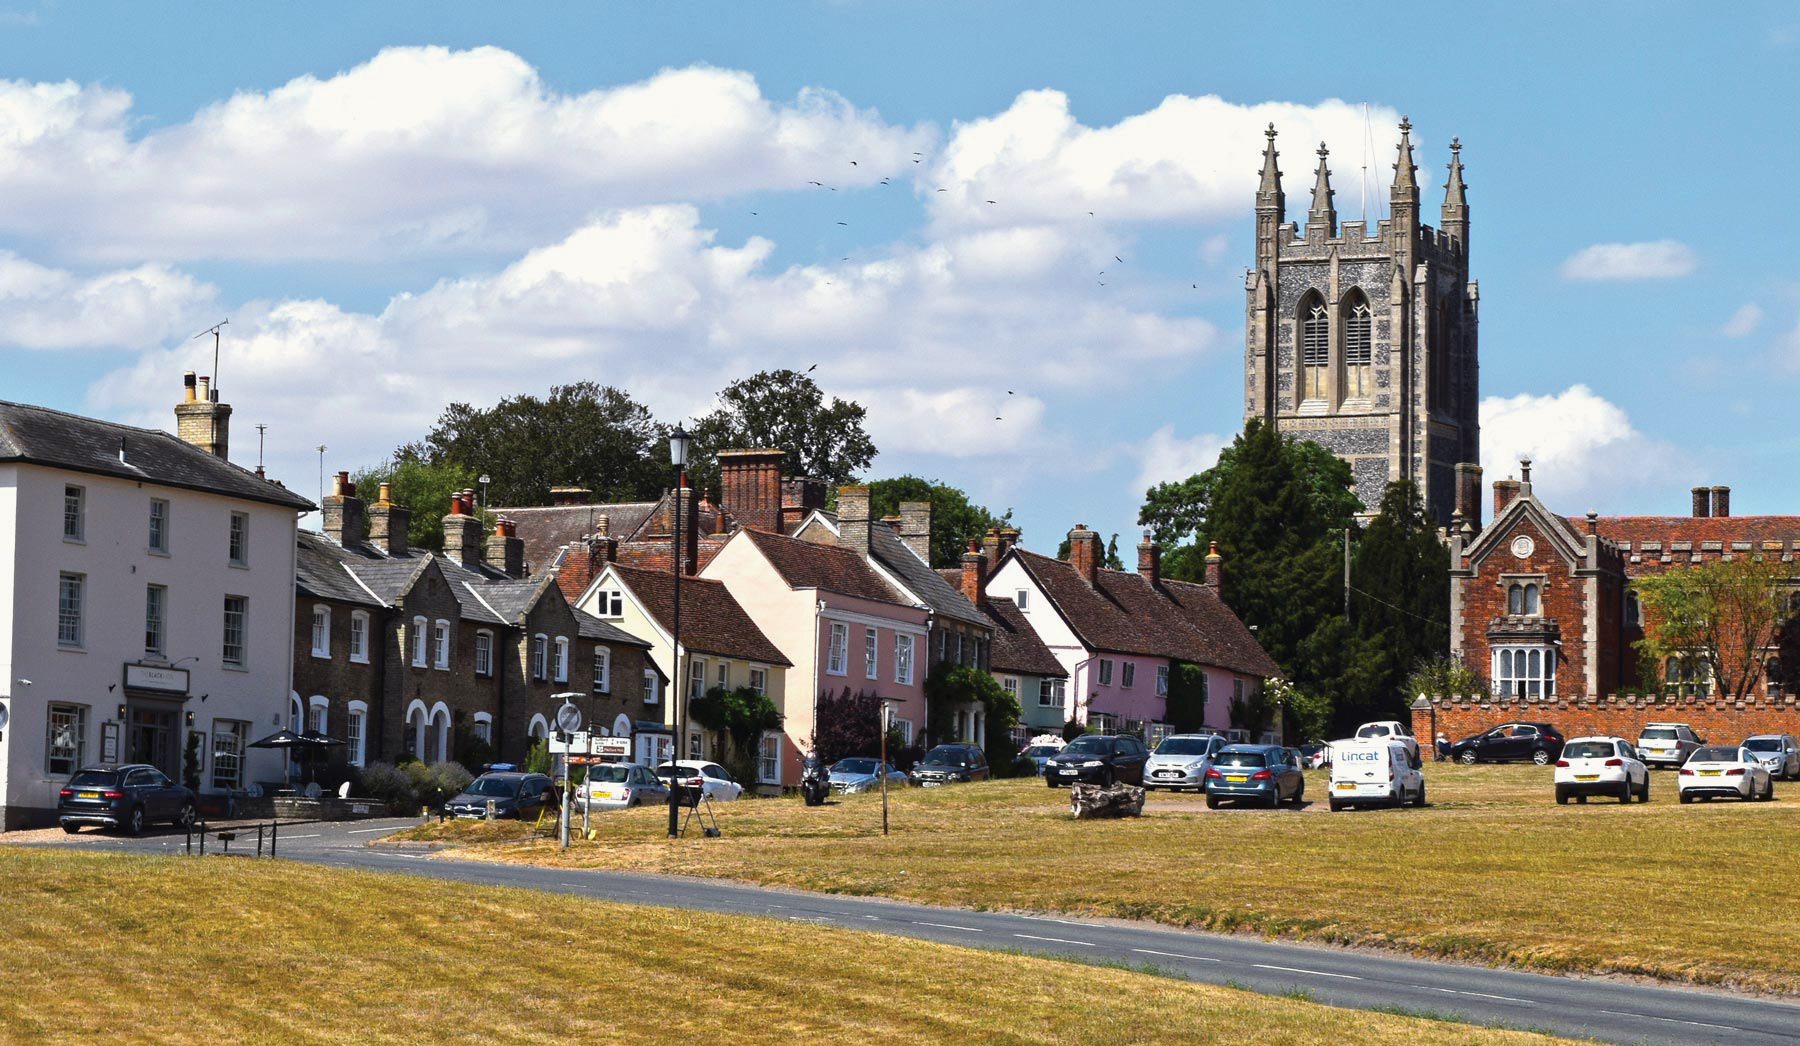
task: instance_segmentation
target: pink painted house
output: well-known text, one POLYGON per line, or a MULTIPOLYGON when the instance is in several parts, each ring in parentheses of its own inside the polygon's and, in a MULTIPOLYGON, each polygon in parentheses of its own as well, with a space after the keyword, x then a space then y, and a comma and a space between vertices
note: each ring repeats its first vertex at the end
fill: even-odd
POLYGON ((1047 686, 1037 695, 1020 695, 1029 717, 1059 715, 1110 732, 1140 732, 1152 745, 1171 732, 1166 713, 1168 682, 1173 665, 1184 663, 1199 666, 1207 678, 1204 725, 1223 731, 1228 728, 1230 700, 1252 693, 1279 670, 1244 624, 1217 595, 1217 558, 1209 560, 1207 585, 1170 580, 1160 575, 1160 550, 1147 540, 1139 546, 1139 570, 1132 572, 1104 569, 1098 534, 1079 525, 1070 533, 1071 553, 1067 562, 1014 547, 1010 536, 989 535, 985 553, 991 565, 984 588, 990 600, 1009 600, 1068 675, 1066 691, 1047 686), (1060 696, 1061 708, 1049 707, 1060 696))
POLYGON ((764 754, 780 768, 776 785, 797 785, 802 758, 811 747, 819 695, 870 691, 891 702, 896 722, 909 742, 924 732, 926 709, 923 684, 927 669, 928 610, 909 601, 853 551, 746 527, 731 535, 698 576, 722 582, 747 615, 791 663, 779 704, 784 720, 782 736, 770 739, 778 750, 764 754))

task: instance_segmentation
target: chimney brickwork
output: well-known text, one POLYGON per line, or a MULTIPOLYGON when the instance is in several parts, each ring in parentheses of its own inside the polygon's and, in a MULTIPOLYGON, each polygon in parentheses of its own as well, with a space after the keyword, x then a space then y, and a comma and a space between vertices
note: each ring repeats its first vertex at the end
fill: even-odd
POLYGON ((344 547, 363 544, 368 540, 369 524, 363 501, 356 496, 354 484, 350 483, 347 472, 341 471, 334 476, 332 493, 323 498, 321 509, 323 531, 344 547))
POLYGON ((1455 514, 1460 516, 1460 522, 1476 532, 1482 528, 1480 506, 1483 469, 1478 464, 1460 463, 1455 466, 1455 487, 1456 493, 1455 514))
POLYGON ((493 534, 488 537, 486 544, 486 558, 488 563, 512 578, 524 578, 524 540, 517 536, 515 520, 503 517, 496 522, 493 534))
POLYGON ((1138 573, 1153 585, 1160 585, 1160 547, 1151 540, 1147 533, 1138 546, 1138 573))
POLYGON ((1726 486, 1712 486, 1711 491, 1711 508, 1713 517, 1730 517, 1730 488, 1726 486))
POLYGON ((1079 575, 1091 586, 1097 586, 1097 576, 1101 557, 1098 533, 1087 529, 1084 524, 1077 524, 1069 534, 1070 548, 1069 561, 1079 575))
POLYGON ((784 496, 781 471, 785 458, 784 451, 773 449, 738 449, 719 452, 721 505, 740 526, 767 532, 778 532, 782 530, 784 496))
POLYGON ((410 509, 391 503, 391 487, 385 482, 380 485, 377 501, 368 509, 368 542, 392 556, 404 555, 409 551, 408 532, 410 521, 410 509))
POLYGON ((184 373, 184 400, 175 407, 178 439, 221 458, 228 458, 230 405, 217 402, 217 391, 210 389, 209 377, 201 376, 196 380, 192 371, 184 373))
POLYGON ((806 477, 792 477, 782 481, 781 488, 780 526, 783 533, 791 533, 811 512, 825 508, 827 487, 824 481, 806 477))
POLYGON ((482 527, 479 518, 474 515, 474 493, 470 488, 452 495, 451 512, 443 518, 444 534, 444 555, 466 567, 475 568, 481 564, 483 558, 482 527))
POLYGON ((839 546, 850 549, 865 556, 869 553, 871 520, 870 489, 867 485, 840 486, 838 498, 839 546))
POLYGON ((962 575, 960 588, 963 595, 978 608, 986 605, 985 584, 990 563, 975 541, 971 540, 968 549, 961 558, 962 575))
POLYGON ((1205 586, 1217 592, 1221 589, 1222 578, 1222 557, 1218 551, 1216 542, 1210 542, 1209 551, 1205 558, 1205 586))
POLYGON ((1701 486, 1691 487, 1691 515, 1696 518, 1706 517, 1710 516, 1711 491, 1709 487, 1701 486))
POLYGON ((1520 492, 1520 482, 1509 478, 1504 480, 1496 480, 1493 484, 1493 505, 1494 517, 1497 519, 1503 510, 1513 501, 1517 498, 1520 492))
POLYGON ((900 502, 899 509, 901 523, 899 532, 902 539, 927 565, 931 565, 931 532, 933 521, 933 504, 929 501, 900 502))

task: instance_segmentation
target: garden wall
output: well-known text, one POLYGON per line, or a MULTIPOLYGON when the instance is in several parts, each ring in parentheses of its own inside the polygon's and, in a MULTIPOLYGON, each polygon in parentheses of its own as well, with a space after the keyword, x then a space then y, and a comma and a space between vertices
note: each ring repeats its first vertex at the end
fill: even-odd
POLYGON ((1642 727, 1651 722, 1687 722, 1703 740, 1735 744, 1754 733, 1786 733, 1800 736, 1800 700, 1791 695, 1774 698, 1753 697, 1741 701, 1719 697, 1610 695, 1605 697, 1507 698, 1431 698, 1429 708, 1414 708, 1410 715, 1413 732, 1426 745, 1440 730, 1453 742, 1504 723, 1518 721, 1551 723, 1567 738, 1590 735, 1615 735, 1634 741, 1642 727))

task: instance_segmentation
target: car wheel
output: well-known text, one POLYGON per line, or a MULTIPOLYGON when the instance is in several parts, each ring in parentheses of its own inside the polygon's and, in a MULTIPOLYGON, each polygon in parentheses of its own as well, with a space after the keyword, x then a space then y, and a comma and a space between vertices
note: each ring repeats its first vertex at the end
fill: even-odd
POLYGON ((196 820, 196 812, 194 804, 190 802, 184 802, 177 816, 172 823, 176 827, 186 830, 191 829, 196 820))
POLYGON ((1678 793, 1678 799, 1681 804, 1688 804, 1692 802, 1693 797, 1685 793, 1678 793))
POLYGON ((145 822, 143 806, 135 806, 129 812, 123 826, 126 833, 131 836, 140 835, 143 830, 145 822))
POLYGON ((1278 785, 1272 789, 1264 803, 1264 806, 1269 809, 1276 809, 1280 802, 1279 789, 1278 785))
POLYGON ((1208 809, 1215 810, 1219 808, 1220 800, 1216 797, 1211 795, 1207 795, 1206 802, 1208 809))
POLYGON ((1334 813, 1339 812, 1343 809, 1343 804, 1334 798, 1328 800, 1329 810, 1334 813))
POLYGON ((1301 806, 1304 802, 1304 780, 1296 789, 1295 793, 1292 798, 1292 801, 1295 806, 1301 806))
POLYGON ((1473 765, 1477 763, 1478 759, 1477 753, 1472 750, 1465 750, 1458 757, 1460 762, 1465 765, 1473 765))
POLYGON ((1585 805, 1588 797, 1585 795, 1579 795, 1575 797, 1577 804, 1581 805, 1585 805))
POLYGON ((1638 799, 1640 803, 1648 803, 1650 800, 1650 791, 1648 773, 1639 792, 1638 799))
POLYGON ((1396 789, 1390 792, 1386 805, 1391 808, 1399 808, 1402 804, 1401 795, 1400 790, 1396 789))
POLYGON ((1423 808, 1426 804, 1426 793, 1424 784, 1421 783, 1419 790, 1413 801, 1413 805, 1417 808, 1423 808))
POLYGON ((1632 789, 1628 779, 1621 784, 1618 798, 1621 804, 1629 804, 1632 799, 1632 789))
POLYGON ((1567 805, 1569 797, 1566 790, 1562 788, 1557 788, 1555 795, 1555 800, 1560 805, 1567 805))
POLYGON ((1544 749, 1538 749, 1532 753, 1531 759, 1534 764, 1540 766, 1548 765, 1551 761, 1549 752, 1544 749))
POLYGON ((1054 779, 1046 778, 1046 784, 1048 788, 1055 789, 1059 787, 1054 779))
POLYGON ((1099 782, 1102 787, 1111 787, 1115 782, 1116 778, 1114 770, 1110 767, 1102 770, 1099 782))
POLYGON ((60 826, 64 832, 68 834, 76 834, 80 829, 80 825, 72 823, 65 823, 60 826))

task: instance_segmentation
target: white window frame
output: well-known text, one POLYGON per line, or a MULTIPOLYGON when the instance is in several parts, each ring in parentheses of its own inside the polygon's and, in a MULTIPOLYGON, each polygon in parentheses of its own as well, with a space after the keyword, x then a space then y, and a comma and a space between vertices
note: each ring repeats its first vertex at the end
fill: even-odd
POLYGON ((349 643, 349 658, 351 662, 365 664, 369 663, 369 634, 370 616, 366 611, 352 610, 350 620, 349 643))
POLYGON ((758 783, 776 785, 780 784, 780 774, 782 750, 782 736, 779 732, 771 731, 764 734, 759 745, 758 758, 758 783))
POLYGON ((491 713, 480 711, 474 713, 471 718, 471 733, 475 739, 491 746, 493 734, 491 713))
POLYGON ((428 655, 427 640, 428 619, 422 616, 416 616, 412 619, 411 652, 411 667, 418 668, 426 668, 428 655))
POLYGON ((1135 677, 1135 662, 1127 660, 1121 662, 1120 671, 1120 689, 1130 689, 1134 687, 1135 677))
POLYGON ((1040 707, 1048 707, 1061 708, 1065 707, 1066 693, 1066 680, 1058 678, 1046 677, 1040 681, 1038 703, 1040 707))
POLYGON ((1014 601, 1016 608, 1022 612, 1027 612, 1029 608, 1029 598, 1030 590, 1023 588, 1015 589, 1014 596, 1014 601))
POLYGON ((877 631, 872 627, 864 627, 865 676, 872 681, 879 678, 879 645, 877 631))
POLYGON ((719 689, 730 690, 730 684, 729 659, 721 659, 717 665, 716 681, 719 689))
POLYGON ((548 677, 548 647, 549 637, 543 633, 533 634, 530 650, 532 679, 536 681, 545 681, 548 677))
POLYGON ((899 729, 903 745, 910 747, 913 742, 913 722, 907 719, 896 718, 891 721, 892 726, 899 729))
POLYGON ((331 610, 327 605, 314 603, 312 611, 311 657, 329 659, 330 655, 330 638, 331 610))
POLYGON ((596 644, 594 648, 594 664, 593 687, 595 693, 610 693, 610 648, 596 644))
POLYGON ((445 619, 438 619, 433 623, 432 636, 432 667, 437 670, 448 671, 450 666, 451 641, 452 643, 451 623, 445 619))
POLYGON ((748 671, 748 687, 759 695, 767 695, 767 669, 752 666, 748 671))
POLYGON ((1490 653, 1490 677, 1495 696, 1522 695, 1528 697, 1555 697, 1556 657, 1555 647, 1548 644, 1508 644, 1493 647, 1490 653))
POLYGON ((689 664, 688 696, 690 701, 704 696, 706 688, 706 660, 701 658, 690 658, 689 664))
POLYGON ((567 683, 569 678, 569 641, 567 637, 557 636, 554 641, 553 678, 556 683, 567 683))
POLYGON ((78 485, 65 484, 63 511, 63 541, 80 544, 85 543, 85 488, 78 485))
POLYGON ((147 549, 151 554, 169 555, 169 529, 171 517, 169 500, 161 498, 150 498, 147 522, 147 549))
POLYGON ((473 658, 474 672, 477 677, 491 677, 493 673, 494 633, 488 629, 478 629, 475 634, 473 658))
POLYGON ((251 724, 247 721, 227 719, 214 719, 212 729, 210 776, 213 787, 230 791, 241 789, 245 786, 245 756, 251 724), (220 743, 221 738, 229 739, 224 745, 220 743), (228 769, 222 764, 230 764, 228 769))
POLYGON ((1020 681, 1018 677, 1009 675, 1002 677, 1001 682, 1002 687, 1005 692, 1017 699, 1019 695, 1020 681))
POLYGON ((323 735, 329 733, 329 699, 321 695, 313 695, 308 698, 306 729, 323 735))
POLYGON ((605 619, 618 619, 623 617, 623 595, 620 589, 602 589, 597 591, 596 602, 596 616, 605 619))
POLYGON ((63 649, 85 649, 85 574, 62 571, 59 575, 58 594, 57 643, 63 649))
POLYGON ((222 610, 222 636, 221 661, 224 666, 237 669, 245 668, 247 663, 248 615, 248 598, 240 595, 225 595, 222 610), (232 630, 233 606, 234 600, 236 604, 237 626, 237 641, 235 645, 235 658, 233 654, 232 630))
POLYGON ((248 531, 250 519, 247 513, 234 511, 230 513, 228 537, 228 560, 230 565, 242 567, 248 566, 248 531))
POLYGON ((895 643, 894 682, 899 685, 911 685, 913 681, 913 636, 907 633, 895 632, 895 643))
POLYGON ((362 767, 366 765, 367 745, 368 706, 365 701, 353 700, 347 703, 346 722, 347 759, 353 766, 362 767))
POLYGON ((57 701, 47 706, 46 725, 45 773, 49 776, 70 776, 81 768, 85 760, 85 745, 87 730, 88 706, 57 701), (67 732, 67 744, 58 745, 59 725, 67 732), (68 763, 65 769, 57 769, 58 763, 68 763))
POLYGON ((1097 684, 1103 686, 1111 686, 1113 679, 1113 659, 1101 657, 1098 662, 1097 673, 1097 684))
POLYGON ((848 624, 844 622, 830 622, 826 671, 827 675, 843 676, 847 675, 847 658, 848 624))
POLYGON ((1156 679, 1156 697, 1167 697, 1169 692, 1170 666, 1160 664, 1157 668, 1156 679))
POLYGON ((168 589, 165 585, 151 584, 146 586, 145 619, 145 653, 147 657, 162 658, 167 654, 168 589))
POLYGON ((655 668, 646 667, 643 672, 644 680, 644 695, 643 702, 647 706, 660 704, 660 675, 655 668))

